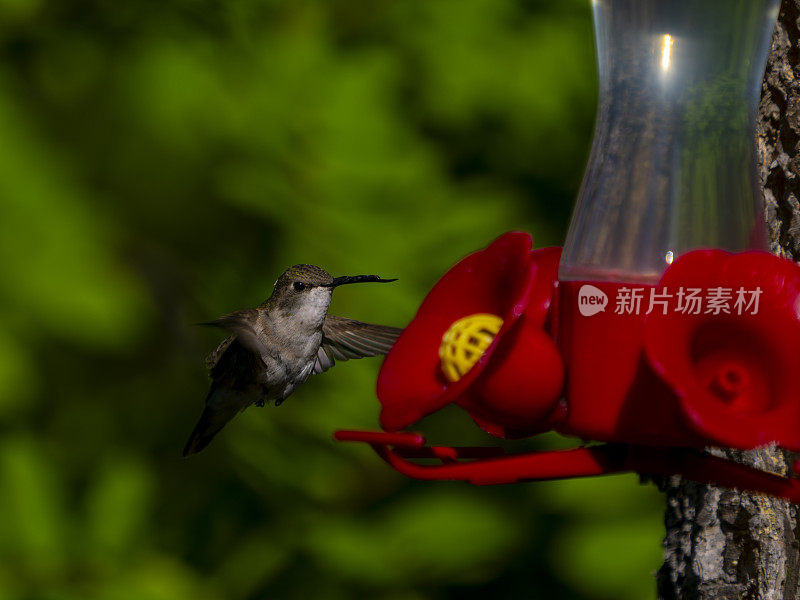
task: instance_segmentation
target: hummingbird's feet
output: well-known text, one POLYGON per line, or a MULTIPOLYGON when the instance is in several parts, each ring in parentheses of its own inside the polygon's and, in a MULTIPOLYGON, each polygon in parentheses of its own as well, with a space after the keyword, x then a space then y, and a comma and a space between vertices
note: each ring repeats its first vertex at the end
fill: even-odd
POLYGON ((275 405, 276 407, 281 405, 283 403, 284 399, 285 398, 279 398, 275 400, 275 405))
POLYGON ((261 385, 261 395, 259 399, 255 403, 256 406, 261 408, 264 407, 269 395, 269 391, 266 385, 261 385))

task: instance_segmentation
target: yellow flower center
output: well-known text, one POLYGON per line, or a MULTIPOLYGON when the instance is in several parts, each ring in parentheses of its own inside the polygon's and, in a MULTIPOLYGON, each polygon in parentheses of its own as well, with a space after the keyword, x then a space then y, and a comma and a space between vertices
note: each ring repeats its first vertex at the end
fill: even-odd
POLYGON ((442 371, 447 379, 452 382, 457 381, 469 371, 485 352, 499 331, 503 323, 503 319, 493 314, 477 313, 460 319, 453 323, 443 336, 439 351, 442 371))

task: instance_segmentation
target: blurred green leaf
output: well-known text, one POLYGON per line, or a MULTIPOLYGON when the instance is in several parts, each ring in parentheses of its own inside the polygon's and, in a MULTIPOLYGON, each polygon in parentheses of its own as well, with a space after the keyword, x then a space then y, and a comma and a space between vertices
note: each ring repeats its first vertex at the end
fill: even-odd
POLYGON ((656 519, 661 518, 664 508, 664 498, 652 483, 641 484, 638 475, 626 474, 589 479, 574 479, 555 481, 545 486, 541 486, 536 489, 537 500, 554 512, 578 516, 589 519, 602 519, 622 514, 633 516, 649 515, 656 519))
POLYGON ((68 533, 62 491, 52 463, 33 438, 23 435, 0 439, 0 504, 3 508, 3 530, 5 534, 0 543, 4 553, 23 565, 25 570, 33 574, 49 576, 64 566, 66 559, 66 537, 68 533))
POLYGON ((0 325, 0 418, 9 415, 13 415, 15 411, 37 395, 39 382, 35 376, 35 368, 31 361, 28 347, 0 325))
POLYGON ((87 496, 87 529, 86 533, 91 550, 96 556, 97 560, 115 563, 129 559, 146 539, 153 493, 151 475, 146 466, 137 461, 118 457, 116 460, 108 460, 100 469, 87 496))
POLYGON ((99 215, 82 198, 85 192, 75 185, 65 173, 65 164, 50 154, 31 129, 25 127, 25 116, 9 102, 0 76, 0 129, 3 133, 4 144, 0 145, 0 195, 3 199, 4 217, 0 222, 0 264, 0 298, 19 315, 28 316, 27 328, 32 331, 43 327, 46 333, 65 335, 77 341, 116 346, 135 336, 145 307, 138 285, 113 259, 110 230, 99 215))
POLYGON ((260 529, 241 541, 237 548, 233 549, 215 572, 214 579, 219 588, 224 590, 224 595, 228 600, 252 597, 257 591, 270 583, 288 563, 294 554, 296 540, 283 535, 278 530, 260 529))
POLYGON ((632 517, 624 515, 613 519, 603 520, 579 521, 563 532, 553 549, 553 565, 566 583, 589 598, 608 598, 637 600, 654 597, 655 574, 662 560, 661 539, 664 533, 663 516, 632 517))
POLYGON ((322 564, 353 580, 375 584, 411 584, 442 581, 476 582, 486 579, 508 556, 518 541, 515 519, 476 495, 432 490, 417 496, 378 516, 357 523, 339 520, 316 526, 309 536, 310 549, 322 564))
POLYGON ((105 600, 209 600, 227 597, 215 593, 197 582, 195 575, 189 569, 170 558, 165 556, 150 556, 135 564, 120 578, 95 587, 90 596, 105 600))
POLYGON ((27 19, 33 17, 42 4, 42 0, 0 0, 0 19, 13 21, 27 19))

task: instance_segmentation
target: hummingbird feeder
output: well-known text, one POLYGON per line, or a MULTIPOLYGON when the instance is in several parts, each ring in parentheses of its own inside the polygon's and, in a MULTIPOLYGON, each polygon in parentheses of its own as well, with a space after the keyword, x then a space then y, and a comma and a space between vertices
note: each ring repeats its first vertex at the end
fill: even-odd
POLYGON ((414 478, 462 480, 482 485, 627 472, 678 474, 694 480, 772 494, 800 503, 800 479, 764 472, 705 452, 708 446, 750 449, 772 443, 800 452, 800 266, 768 253, 761 195, 755 166, 754 119, 771 32, 780 0, 592 0, 600 81, 598 115, 591 152, 564 248, 533 249, 530 235, 511 231, 458 263, 434 286, 386 358, 378 377, 377 394, 381 403, 380 432, 337 431, 337 440, 366 442, 395 469, 414 478), (496 437, 525 437, 551 430, 600 443, 571 449, 506 455, 502 449, 427 446, 422 435, 402 431, 451 402, 465 409, 481 428, 496 437), (421 457, 439 459, 441 465, 416 461, 421 457))

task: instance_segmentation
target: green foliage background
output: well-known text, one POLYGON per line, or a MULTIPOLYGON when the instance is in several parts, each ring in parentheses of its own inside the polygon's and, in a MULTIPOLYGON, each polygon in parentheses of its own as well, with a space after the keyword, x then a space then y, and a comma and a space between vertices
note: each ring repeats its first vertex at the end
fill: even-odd
MULTIPOLYGON (((595 76, 589 3, 585 0, 328 0, 187 0, 115 2, 96 0, 0 0, 0 595, 0 599, 136 599, 372 598, 390 600, 485 598, 635 599, 652 597, 662 531, 659 496, 632 476, 487 488, 450 483, 415 483, 395 474, 365 447, 334 444, 330 436, 335 428, 376 428, 378 407, 373 390, 379 360, 352 361, 309 381, 280 408, 248 409, 202 454, 181 460, 180 450, 202 406, 207 384, 203 359, 220 335, 190 325, 261 301, 282 269, 297 262, 317 263, 335 274, 376 273, 401 280, 390 286, 354 286, 336 292, 333 313, 403 326, 435 280, 459 258, 509 229, 529 230, 539 246, 561 243, 588 149, 595 104, 595 76)), ((462 412, 450 409, 420 425, 438 443, 492 443, 462 412)), ((548 438, 542 444, 572 443, 548 438)))

